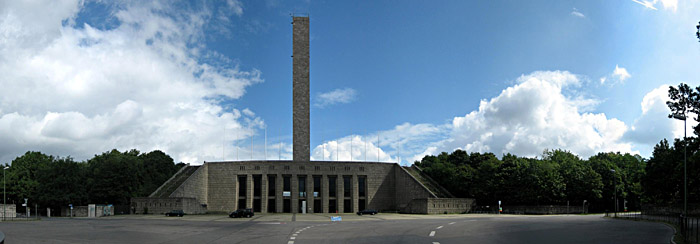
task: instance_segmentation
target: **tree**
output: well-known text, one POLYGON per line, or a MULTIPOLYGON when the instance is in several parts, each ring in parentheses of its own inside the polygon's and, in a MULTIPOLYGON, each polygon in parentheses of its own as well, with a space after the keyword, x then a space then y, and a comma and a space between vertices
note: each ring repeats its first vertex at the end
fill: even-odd
MULTIPOLYGON (((696 87, 696 91, 686 84, 682 83, 676 88, 670 85, 668 94, 671 101, 665 102, 671 111, 671 114, 668 115, 668 118, 681 118, 688 119, 688 113, 692 113, 696 114, 695 120, 700 122, 700 87, 696 87)), ((700 135, 700 126, 695 126, 693 127, 695 135, 700 135)))
POLYGON ((39 193, 38 200, 42 205, 56 209, 67 206, 67 204, 83 205, 88 204, 85 183, 87 181, 86 174, 86 164, 74 161, 69 157, 54 160, 45 167, 40 168, 37 173, 37 179, 40 184, 38 192, 39 193))
POLYGON ((136 149, 122 153, 115 149, 96 156, 88 161, 88 172, 89 200, 94 203, 111 203, 121 205, 129 204, 130 198, 138 196, 138 192, 142 183, 142 178, 139 174, 141 174, 139 153, 136 149))
POLYGON ((180 168, 176 165, 171 157, 159 150, 156 150, 148 153, 139 155, 140 160, 142 164, 141 167, 141 175, 143 184, 139 191, 139 195, 144 197, 149 195, 172 176, 180 168))
POLYGON ((594 202, 602 197, 603 185, 601 176, 595 171, 593 169, 587 161, 582 160, 577 156, 568 151, 558 150, 544 152, 543 159, 550 161, 559 165, 559 174, 562 176, 565 186, 564 192, 566 201, 577 202, 583 202, 583 200, 594 202))
POLYGON ((32 152, 30 151, 12 161, 11 167, 7 171, 7 187, 8 199, 12 199, 16 203, 24 203, 24 198, 28 198, 31 201, 37 201, 39 194, 39 189, 40 185, 38 173, 40 169, 44 168, 54 160, 53 156, 46 155, 40 152, 32 152))

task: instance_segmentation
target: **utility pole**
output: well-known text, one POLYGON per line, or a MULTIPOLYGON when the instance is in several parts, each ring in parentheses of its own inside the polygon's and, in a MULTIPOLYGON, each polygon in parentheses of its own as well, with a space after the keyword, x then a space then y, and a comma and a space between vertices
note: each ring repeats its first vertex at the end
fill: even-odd
POLYGON ((379 162, 380 148, 379 143, 380 145, 379 134, 378 132, 377 137, 377 162, 379 162))
POLYGON ((353 159, 352 155, 353 153, 353 137, 351 134, 350 141, 350 161, 354 160, 353 159))
POLYGON ((251 133, 251 137, 250 140, 251 138, 250 154, 250 159, 252 162, 253 158, 253 133, 251 133))

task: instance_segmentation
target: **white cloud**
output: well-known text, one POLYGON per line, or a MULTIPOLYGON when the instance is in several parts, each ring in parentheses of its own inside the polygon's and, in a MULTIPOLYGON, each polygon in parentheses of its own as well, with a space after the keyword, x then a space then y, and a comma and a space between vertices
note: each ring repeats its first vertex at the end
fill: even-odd
POLYGON ((632 145, 621 140, 627 126, 622 122, 613 118, 607 118, 605 114, 582 113, 579 108, 584 100, 568 97, 562 93, 562 89, 568 86, 575 86, 579 84, 579 78, 565 71, 553 71, 551 72, 536 72, 522 76, 518 80, 519 84, 506 89, 498 96, 489 100, 482 100, 477 111, 473 111, 462 117, 454 117, 452 124, 452 130, 450 138, 444 141, 440 151, 451 151, 458 148, 473 152, 492 152, 498 154, 512 153, 521 156, 537 156, 544 150, 560 148, 569 150, 585 158, 601 151, 611 151, 632 152, 632 145))
POLYGON ((617 79, 621 82, 625 82, 623 81, 625 80, 631 77, 631 76, 625 68, 622 68, 617 65, 616 66, 613 72, 612 77, 616 78, 617 79))
POLYGON ((632 1, 641 5, 649 9, 655 10, 659 10, 654 6, 658 3, 661 2, 662 6, 666 9, 672 10, 674 12, 678 11, 677 10, 678 4, 678 0, 651 0, 653 1, 645 0, 632 0, 632 1))
POLYGON ((341 88, 343 89, 338 89, 328 92, 319 94, 314 104, 318 107, 323 107, 336 104, 345 103, 349 103, 355 100, 357 92, 351 88, 341 88))
POLYGON ((434 144, 436 140, 444 139, 449 129, 449 125, 436 126, 431 124, 416 124, 404 123, 389 130, 381 131, 367 135, 353 135, 326 141, 312 149, 312 160, 327 160, 334 161, 337 159, 341 161, 349 161, 351 150, 353 161, 366 161, 392 162, 411 163, 417 158, 419 161, 425 154, 425 150, 424 146, 434 144))
POLYGON ((619 67, 619 65, 616 65, 616 66, 612 73, 607 76, 603 77, 600 78, 600 83, 602 84, 606 84, 604 83, 609 81, 609 83, 607 84, 613 85, 619 83, 625 83, 623 82, 631 77, 631 75, 627 70, 627 69, 623 67, 619 67))
MULTIPOLYGON (((177 161, 195 163, 222 158, 222 144, 234 145, 235 134, 242 140, 256 134, 256 130, 264 127, 264 122, 251 111, 246 109, 243 117, 238 109, 221 107, 218 102, 239 98, 245 94, 246 87, 263 81, 259 70, 241 70, 237 64, 203 46, 203 28, 217 17, 205 10, 173 10, 169 4, 157 2, 128 4, 112 12, 118 23, 113 29, 97 29, 88 24, 77 26, 72 21, 83 7, 79 1, 8 1, 0 11, 0 77, 0 139, 3 143, 0 152, 2 162, 7 162, 29 150, 39 150, 46 153, 63 156, 70 155, 80 160, 113 148, 122 150, 134 148, 144 151, 159 149, 168 153, 177 161)), ((235 15, 242 15, 242 6, 236 1, 228 1, 235 15)), ((234 152, 225 152, 229 160, 234 152)))
POLYGON ((576 17, 583 18, 585 18, 585 15, 576 8, 573 8, 572 12, 570 14, 576 17))
MULTIPOLYGON (((666 103, 669 99, 668 94, 669 85, 664 84, 646 94, 641 103, 642 115, 636 119, 633 125, 625 134, 625 139, 636 144, 641 149, 646 149, 650 155, 653 146, 664 138, 671 140, 673 138, 682 138, 684 133, 682 121, 671 119, 667 117, 671 112, 666 103)), ((691 119, 687 125, 688 132, 692 133, 692 127, 698 123, 691 119)))
MULTIPOLYGON (((600 101, 582 96, 569 96, 563 91, 581 86, 579 77, 566 71, 538 71, 518 78, 516 85, 504 89, 498 96, 480 101, 479 109, 462 116, 453 118, 452 123, 440 125, 404 123, 388 130, 364 136, 353 135, 325 142, 313 149, 312 158, 316 160, 336 160, 336 154, 341 162, 350 160, 350 143, 351 137, 353 142, 353 161, 363 161, 365 155, 364 142, 368 142, 367 161, 397 162, 400 148, 402 165, 421 159, 426 155, 435 155, 460 149, 470 152, 492 152, 498 155, 510 153, 520 156, 534 157, 539 155, 546 149, 565 149, 586 158, 600 152, 618 152, 638 154, 648 157, 654 144, 664 138, 683 137, 683 123, 666 118, 669 111, 666 105, 668 85, 663 85, 646 94, 641 104, 642 115, 630 127, 620 120, 608 117, 604 114, 590 112, 600 101), (380 136, 381 145, 377 146, 377 135, 380 136), (380 156, 376 157, 378 148, 380 156)), ((689 129, 696 123, 690 123, 689 129)))

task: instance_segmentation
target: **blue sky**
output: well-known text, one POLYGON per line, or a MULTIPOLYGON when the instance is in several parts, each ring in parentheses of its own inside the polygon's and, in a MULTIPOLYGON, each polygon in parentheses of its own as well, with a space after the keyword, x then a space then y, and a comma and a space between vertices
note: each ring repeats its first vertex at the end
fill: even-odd
POLYGON ((204 161, 250 159, 250 137, 253 136, 253 159, 264 159, 264 134, 267 127, 267 158, 291 158, 291 13, 310 14, 311 25, 311 138, 314 158, 349 160, 352 140, 352 160, 401 161, 404 165, 425 155, 458 149, 537 157, 544 149, 561 148, 586 157, 598 152, 613 151, 637 153, 648 158, 653 145, 662 139, 682 135, 682 125, 666 118, 665 97, 667 85, 683 82, 698 86, 700 46, 694 34, 700 11, 698 1, 446 1, 438 3, 423 1, 226 1, 207 2, 137 2, 67 1, 59 3, 5 3, 0 6, 0 72, 7 74, 0 82, 7 88, 0 92, 0 138, 8 144, 0 152, 0 160, 8 161, 30 149, 80 159, 111 149, 163 150, 179 161, 198 164, 204 161))

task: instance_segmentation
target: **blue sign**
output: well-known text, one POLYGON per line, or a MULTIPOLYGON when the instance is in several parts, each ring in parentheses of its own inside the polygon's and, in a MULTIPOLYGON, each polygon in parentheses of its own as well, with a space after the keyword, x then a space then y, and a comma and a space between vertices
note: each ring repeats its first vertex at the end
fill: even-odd
POLYGON ((331 216, 331 221, 342 221, 342 217, 340 216, 331 216))

